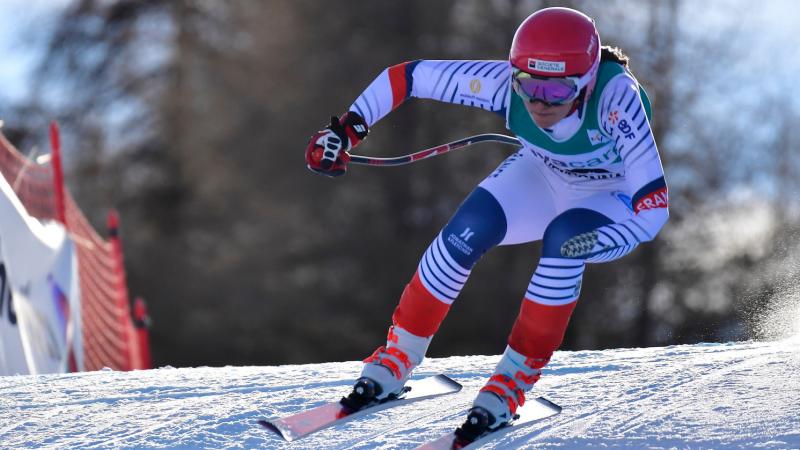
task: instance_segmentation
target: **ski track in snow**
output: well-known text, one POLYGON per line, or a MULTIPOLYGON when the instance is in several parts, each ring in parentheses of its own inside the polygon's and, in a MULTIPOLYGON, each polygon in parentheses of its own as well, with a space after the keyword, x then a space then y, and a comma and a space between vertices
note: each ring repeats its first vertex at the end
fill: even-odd
MULTIPOLYGON (((427 360, 416 372, 416 378, 443 372, 465 385, 461 392, 383 411, 320 432, 290 444, 254 423, 261 418, 285 416, 345 395, 361 369, 358 362, 268 367, 240 367, 172 369, 126 372, 105 371, 76 374, 0 377, 0 448, 140 448, 411 449, 460 425, 475 394, 490 374, 499 357, 471 356, 427 360)), ((800 336, 777 342, 745 342, 599 351, 557 352, 531 396, 542 395, 564 407, 562 415, 512 431, 482 448, 577 449, 589 448, 702 449, 736 448, 759 449, 800 449, 800 336)))

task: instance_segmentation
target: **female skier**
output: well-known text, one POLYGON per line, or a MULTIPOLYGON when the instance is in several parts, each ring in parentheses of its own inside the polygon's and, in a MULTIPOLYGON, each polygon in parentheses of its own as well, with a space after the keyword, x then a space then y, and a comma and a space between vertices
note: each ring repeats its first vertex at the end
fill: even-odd
POLYGON ((515 32, 508 61, 449 61, 421 60, 403 63, 384 70, 355 101, 347 112, 312 137, 305 153, 309 169, 332 177, 346 172, 350 151, 367 136, 368 128, 410 97, 425 98, 481 108, 505 117, 507 127, 524 146, 506 160, 469 195, 423 255, 394 312, 386 343, 367 359, 349 401, 369 403, 401 392, 413 369, 420 364, 433 337, 481 255, 495 246, 543 240, 542 252, 500 362, 475 399, 466 423, 459 431, 468 438, 498 428, 510 420, 560 344, 579 295, 585 264, 612 261, 629 253, 642 242, 652 240, 668 219, 668 196, 662 167, 650 125, 649 99, 627 67, 628 59, 616 48, 602 47, 592 18, 569 8, 547 8, 530 15, 515 32))

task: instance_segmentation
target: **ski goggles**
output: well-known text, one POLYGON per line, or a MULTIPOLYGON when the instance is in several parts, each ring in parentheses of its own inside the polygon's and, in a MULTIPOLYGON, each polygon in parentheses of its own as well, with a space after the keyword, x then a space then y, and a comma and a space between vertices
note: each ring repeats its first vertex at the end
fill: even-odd
POLYGON ((590 71, 580 77, 546 77, 533 75, 516 68, 512 71, 512 84, 515 91, 522 99, 530 102, 539 101, 551 105, 561 105, 569 103, 575 100, 579 95, 582 89, 589 83, 596 72, 596 64, 590 71))

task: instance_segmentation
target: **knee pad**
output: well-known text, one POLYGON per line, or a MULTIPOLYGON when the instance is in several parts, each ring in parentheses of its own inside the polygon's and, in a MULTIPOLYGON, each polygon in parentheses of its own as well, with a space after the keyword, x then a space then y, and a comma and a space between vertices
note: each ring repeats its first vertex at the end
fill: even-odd
POLYGON ((613 223, 613 220, 598 212, 590 209, 582 208, 574 208, 566 211, 557 216, 547 227, 544 233, 543 238, 542 256, 546 257, 563 258, 560 251, 561 247, 567 240, 580 234, 591 231, 601 226, 613 223))
POLYGON ((442 231, 441 237, 448 254, 462 267, 469 271, 485 252, 500 243, 505 236, 507 229, 507 222, 505 214, 501 206, 495 197, 484 188, 478 187, 466 199, 442 231))

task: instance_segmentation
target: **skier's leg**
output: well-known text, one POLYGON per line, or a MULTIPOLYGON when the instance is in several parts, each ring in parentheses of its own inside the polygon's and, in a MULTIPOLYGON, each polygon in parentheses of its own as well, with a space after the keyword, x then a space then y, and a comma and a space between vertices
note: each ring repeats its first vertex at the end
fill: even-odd
POLYGON ((513 244, 541 239, 546 226, 556 214, 552 187, 538 161, 529 152, 521 151, 510 156, 476 188, 425 252, 412 279, 405 289, 393 316, 393 326, 390 330, 386 345, 369 358, 362 373, 363 377, 379 380, 379 384, 387 386, 382 395, 400 390, 411 372, 422 360, 432 337, 436 332, 467 279, 473 266, 483 254, 496 245, 513 244), (394 365, 401 369, 394 372, 386 366, 394 365))
POLYGON ((561 345, 570 317, 578 300, 585 264, 584 260, 563 258, 560 254, 561 245, 571 237, 611 222, 607 216, 591 209, 575 208, 566 211, 555 218, 544 232, 542 256, 530 282, 519 313, 511 332, 507 347, 493 375, 478 395, 473 405, 489 413, 489 427, 496 427, 508 421, 525 401, 525 393, 530 390, 541 375, 541 370, 549 361, 552 354, 561 345))
POLYGON ((472 267, 484 253, 502 241, 506 231, 506 219, 503 209, 495 197, 486 189, 478 187, 471 194, 425 252, 412 279, 406 287, 393 314, 393 324, 389 331, 386 345, 377 349, 373 355, 366 360, 361 376, 375 382, 379 388, 379 399, 401 390, 413 369, 421 363, 431 340, 468 278, 472 267))

